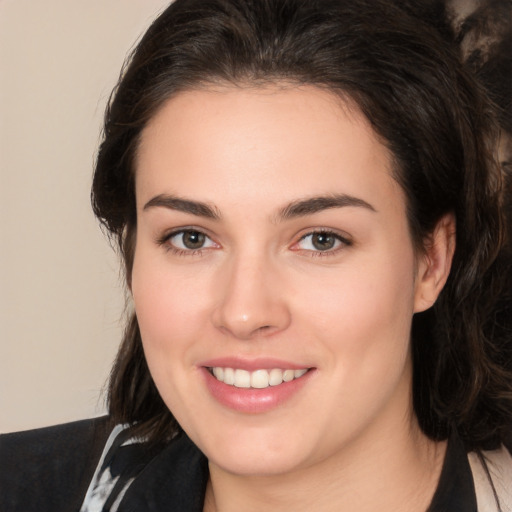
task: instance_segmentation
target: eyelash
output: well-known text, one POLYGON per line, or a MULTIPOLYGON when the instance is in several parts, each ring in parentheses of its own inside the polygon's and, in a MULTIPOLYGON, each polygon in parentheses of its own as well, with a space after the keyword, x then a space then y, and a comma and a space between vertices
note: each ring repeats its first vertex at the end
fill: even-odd
MULTIPOLYGON (((294 243, 292 247, 297 245, 304 240, 315 235, 324 235, 328 237, 333 237, 336 241, 340 243, 340 247, 325 250, 293 249, 296 251, 305 253, 310 257, 327 257, 335 255, 344 248, 352 246, 354 242, 334 231, 326 229, 318 229, 308 232, 299 238, 298 242, 294 243)), ((190 228, 183 228, 166 234, 156 240, 157 245, 164 247, 167 252, 170 252, 178 256, 201 256, 205 248, 203 247, 196 249, 182 249, 172 244, 169 240, 178 235, 183 235, 187 233, 195 233, 202 235, 216 245, 206 233, 200 229, 190 228)))
POLYGON ((334 231, 326 229, 315 229, 317 230, 310 231, 303 235, 294 245, 295 246, 307 238, 316 235, 324 235, 328 237, 333 237, 336 241, 340 243, 340 246, 332 249, 328 249, 323 251, 319 250, 296 249, 294 250, 300 251, 304 251, 308 256, 313 258, 318 257, 329 257, 337 255, 341 251, 345 248, 353 245, 353 242, 345 236, 342 235, 334 231))
POLYGON ((165 234, 161 237, 156 240, 157 245, 162 246, 168 252, 170 252, 178 256, 185 256, 189 257, 194 256, 202 256, 204 249, 203 247, 196 249, 182 249, 174 245, 169 241, 174 237, 181 234, 183 235, 187 233, 196 233, 203 236, 211 241, 211 238, 205 233, 202 230, 193 228, 182 228, 165 234))

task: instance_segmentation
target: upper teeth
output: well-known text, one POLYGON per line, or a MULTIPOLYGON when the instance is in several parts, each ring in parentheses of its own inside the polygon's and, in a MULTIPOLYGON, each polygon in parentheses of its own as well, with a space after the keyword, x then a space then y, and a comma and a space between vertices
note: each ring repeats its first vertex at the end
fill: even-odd
POLYGON ((226 384, 241 388, 256 388, 261 389, 270 386, 276 386, 302 376, 309 370, 301 369, 296 370, 290 369, 283 370, 279 369, 274 369, 268 370, 262 369, 251 372, 246 370, 229 368, 215 367, 210 369, 213 375, 220 381, 226 384))

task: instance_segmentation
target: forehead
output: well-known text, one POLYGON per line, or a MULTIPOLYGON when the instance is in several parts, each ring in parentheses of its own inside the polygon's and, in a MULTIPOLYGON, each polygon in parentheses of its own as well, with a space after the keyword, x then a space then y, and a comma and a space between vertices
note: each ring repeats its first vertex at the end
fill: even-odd
POLYGON ((220 87, 181 92, 166 102, 143 130, 136 160, 136 180, 138 200, 159 193, 176 193, 207 200, 226 198, 230 192, 234 199, 247 202, 253 200, 263 202, 271 197, 292 200, 299 196, 336 192, 354 195, 381 196, 379 200, 386 200, 386 192, 400 193, 392 176, 392 159, 389 151, 381 142, 362 113, 353 103, 325 90, 311 86, 271 86, 263 88, 237 87, 220 87))

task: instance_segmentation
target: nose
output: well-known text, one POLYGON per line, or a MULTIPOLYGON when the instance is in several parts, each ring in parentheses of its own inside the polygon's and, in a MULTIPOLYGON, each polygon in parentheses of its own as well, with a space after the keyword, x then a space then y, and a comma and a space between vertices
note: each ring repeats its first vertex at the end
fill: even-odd
POLYGON ((213 313, 213 322, 216 327, 229 335, 241 340, 249 340, 259 336, 269 336, 286 329, 290 323, 291 317, 287 302, 285 289, 282 277, 278 269, 262 256, 249 255, 245 256, 241 255, 228 263, 222 271, 218 289, 219 293, 218 301, 213 313))

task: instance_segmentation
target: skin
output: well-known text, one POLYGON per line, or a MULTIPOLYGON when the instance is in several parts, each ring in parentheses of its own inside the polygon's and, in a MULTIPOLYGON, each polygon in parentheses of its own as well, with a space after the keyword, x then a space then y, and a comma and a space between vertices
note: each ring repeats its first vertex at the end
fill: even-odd
POLYGON ((136 186, 138 225, 132 280, 132 292, 148 365, 161 396, 187 433, 209 459, 210 478, 204 510, 290 510, 425 510, 432 498, 441 469, 445 446, 431 442, 420 432, 411 405, 410 325, 413 313, 432 306, 447 277, 453 252, 453 220, 447 216, 439 224, 425 253, 414 250, 405 213, 405 197, 392 175, 390 155, 357 108, 330 93, 312 87, 270 86, 263 89, 227 86, 179 93, 165 104, 144 129, 137 157, 136 186), (273 357, 314 369, 305 385, 281 406, 260 414, 241 413, 219 404, 208 392, 200 369, 202 361, 225 356, 273 357), (348 195, 361 202, 283 218, 283 209, 307 198, 348 195), (175 202, 160 201, 165 195, 207 204, 217 218, 206 217, 203 210, 179 211, 175 202), (206 234, 204 247, 198 252, 185 248, 180 231, 187 227, 206 234), (316 230, 333 232, 336 241, 329 250, 318 250, 310 233, 316 230))

